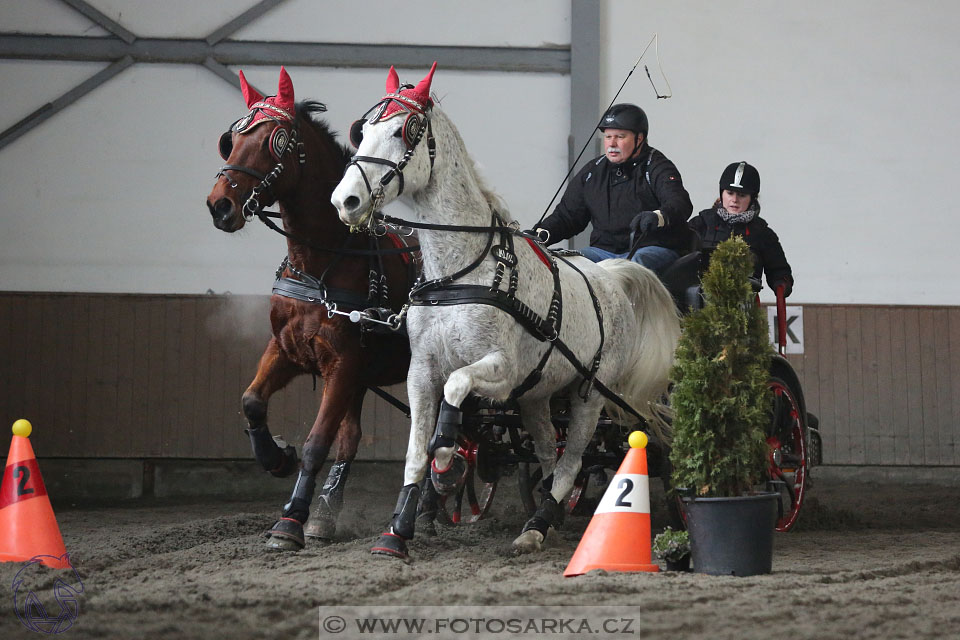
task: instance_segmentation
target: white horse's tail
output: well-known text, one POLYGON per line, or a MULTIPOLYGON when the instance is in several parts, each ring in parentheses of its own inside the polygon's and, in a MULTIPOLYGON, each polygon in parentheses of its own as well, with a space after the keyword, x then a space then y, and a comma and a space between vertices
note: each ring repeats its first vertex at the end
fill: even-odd
MULTIPOLYGON (((658 437, 666 443, 670 443, 669 423, 664 419, 671 412, 663 403, 669 384, 669 374, 680 333, 679 317, 673 298, 654 272, 638 264, 620 259, 602 261, 598 264, 608 271, 622 288, 636 313, 637 336, 625 336, 626 348, 633 351, 625 356, 625 369, 621 378, 611 385, 616 392, 645 418, 658 437)), ((622 424, 636 424, 636 418, 622 410, 614 403, 606 401, 607 414, 622 424)))

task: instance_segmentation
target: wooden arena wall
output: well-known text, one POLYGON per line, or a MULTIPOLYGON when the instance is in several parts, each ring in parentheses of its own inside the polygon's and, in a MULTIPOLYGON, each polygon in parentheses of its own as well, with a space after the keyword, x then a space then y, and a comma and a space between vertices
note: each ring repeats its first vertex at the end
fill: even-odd
MULTIPOLYGON (((9 424, 26 416, 34 425, 33 445, 44 457, 248 459, 251 455, 239 402, 268 338, 268 299, 264 296, 220 296, 0 293, 0 411, 3 451, 10 439, 9 424)), ((826 464, 940 466, 960 464, 960 307, 803 305, 805 354, 789 356, 801 378, 809 410, 820 416, 826 464)), ((399 460, 404 456, 408 421, 400 411, 368 393, 360 457, 369 460, 399 460)), ((271 400, 269 419, 272 432, 300 446, 314 421, 319 397, 309 376, 303 376, 271 400)), ((402 384, 389 390, 406 401, 402 384)))

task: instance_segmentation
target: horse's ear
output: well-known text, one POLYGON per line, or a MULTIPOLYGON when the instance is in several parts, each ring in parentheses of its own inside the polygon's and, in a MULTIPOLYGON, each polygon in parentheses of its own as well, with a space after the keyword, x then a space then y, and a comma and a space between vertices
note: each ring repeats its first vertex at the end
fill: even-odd
POLYGON ((290 77, 283 66, 281 66, 278 87, 278 93, 276 99, 277 104, 292 111, 294 103, 294 90, 292 81, 290 77))
POLYGON ((427 75, 416 87, 412 92, 423 97, 425 102, 429 98, 430 90, 430 86, 432 82, 433 75, 437 67, 437 62, 435 61, 427 75))
POLYGON ((257 92, 254 88, 249 85, 246 80, 242 70, 239 71, 239 76, 242 92, 248 108, 251 108, 253 104, 263 100, 263 96, 257 92))
POLYGON ((399 87, 399 78, 394 66, 391 66, 388 75, 386 83, 386 93, 391 94, 396 93, 399 87))

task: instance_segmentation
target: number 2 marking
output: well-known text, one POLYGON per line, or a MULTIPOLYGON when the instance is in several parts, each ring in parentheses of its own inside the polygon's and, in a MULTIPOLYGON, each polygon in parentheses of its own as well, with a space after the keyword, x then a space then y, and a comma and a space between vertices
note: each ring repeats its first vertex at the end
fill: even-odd
POLYGON ((21 496, 30 494, 36 491, 32 488, 27 488, 26 485, 29 480, 30 474, 29 468, 25 466, 18 466, 14 468, 14 477, 19 476, 19 482, 17 488, 17 496, 21 496))
POLYGON ((623 489, 622 493, 618 497, 614 506, 632 508, 632 503, 623 499, 634 489, 634 485, 631 479, 627 478, 622 478, 617 486, 623 489))

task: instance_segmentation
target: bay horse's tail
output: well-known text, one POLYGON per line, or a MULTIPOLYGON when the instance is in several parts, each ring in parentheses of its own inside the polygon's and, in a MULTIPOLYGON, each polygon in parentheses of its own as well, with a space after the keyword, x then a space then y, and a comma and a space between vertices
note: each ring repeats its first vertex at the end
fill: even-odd
MULTIPOLYGON (((627 260, 617 259, 603 261, 598 264, 609 272, 624 291, 636 314, 637 335, 625 337, 625 348, 633 351, 626 356, 623 375, 610 386, 644 417, 657 436, 667 445, 670 441, 669 424, 665 419, 670 410, 663 404, 668 388, 670 371, 680 333, 679 317, 673 298, 653 271, 627 260)), ((628 414, 608 400, 606 408, 609 415, 622 424, 636 424, 636 418, 628 414)))

